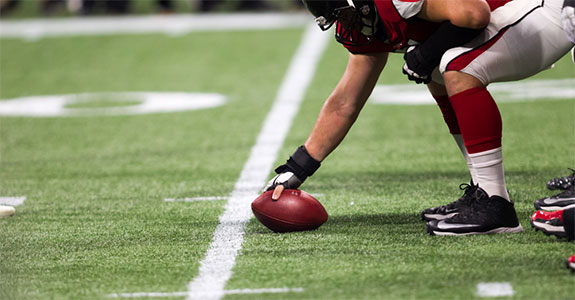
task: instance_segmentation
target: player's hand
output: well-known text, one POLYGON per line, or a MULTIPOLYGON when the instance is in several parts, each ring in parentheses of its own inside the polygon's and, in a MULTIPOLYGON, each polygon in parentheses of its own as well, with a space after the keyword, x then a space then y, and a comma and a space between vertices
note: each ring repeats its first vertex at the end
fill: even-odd
POLYGON ((277 175, 269 181, 265 187, 264 186, 264 191, 274 190, 272 196, 272 200, 278 200, 280 197, 284 189, 297 189, 303 182, 292 172, 285 172, 277 175))
POLYGON ((278 200, 280 197, 284 189, 296 189, 310 176, 314 174, 316 170, 320 167, 321 163, 313 158, 307 151, 304 146, 300 146, 290 157, 285 164, 282 165, 275 169, 275 173, 279 174, 270 180, 263 190, 264 191, 274 190, 272 196, 272 200, 278 200))
POLYGON ((408 79, 415 82, 419 84, 422 83, 426 84, 431 82, 431 74, 436 66, 428 63, 423 58, 419 50, 419 46, 410 46, 404 55, 405 64, 403 66, 403 74, 407 75, 408 79))
POLYGON ((573 43, 575 43, 575 0, 565 0, 563 6, 561 17, 563 25, 563 28, 569 40, 573 43))

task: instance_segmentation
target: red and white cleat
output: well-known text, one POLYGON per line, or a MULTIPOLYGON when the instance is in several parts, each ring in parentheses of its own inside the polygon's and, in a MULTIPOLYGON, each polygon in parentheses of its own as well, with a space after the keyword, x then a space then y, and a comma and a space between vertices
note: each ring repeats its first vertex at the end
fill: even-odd
POLYGON ((542 231, 544 233, 549 236, 554 235, 559 238, 567 237, 565 231, 563 224, 563 214, 564 210, 562 210, 551 212, 541 210, 537 210, 530 218, 530 221, 533 228, 538 231, 542 231))
POLYGON ((575 273, 575 255, 571 255, 566 261, 566 267, 571 270, 572 273, 575 273))

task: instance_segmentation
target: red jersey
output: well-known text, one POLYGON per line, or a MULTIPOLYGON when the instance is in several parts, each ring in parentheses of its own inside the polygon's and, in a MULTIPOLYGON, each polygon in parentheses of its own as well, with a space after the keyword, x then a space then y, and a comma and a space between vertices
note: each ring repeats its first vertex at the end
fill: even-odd
MULTIPOLYGON (((409 41, 419 42, 420 43, 426 40, 437 28, 440 24, 413 17, 419 13, 425 0, 374 0, 379 16, 380 25, 386 30, 387 40, 382 41, 375 38, 369 44, 361 46, 356 46, 344 45, 350 52, 356 53, 394 52, 406 47, 409 41)), ((486 0, 492 11, 512 0, 486 0)))

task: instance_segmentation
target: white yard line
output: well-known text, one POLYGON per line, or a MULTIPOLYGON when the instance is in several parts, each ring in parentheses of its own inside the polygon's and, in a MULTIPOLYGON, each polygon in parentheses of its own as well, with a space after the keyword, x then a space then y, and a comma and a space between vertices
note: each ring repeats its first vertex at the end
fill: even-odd
POLYGON ((0 21, 0 37, 7 38, 21 38, 32 40, 47 37, 90 35, 142 34, 158 33, 172 35, 181 35, 197 31, 226 31, 249 30, 264 30, 306 26, 310 19, 310 15, 302 13, 247 13, 243 14, 198 14, 176 15, 135 16, 117 17, 91 17, 73 18, 0 21))
POLYGON ((481 283, 477 284, 477 295, 480 297, 494 297, 513 296, 515 292, 514 291, 510 283, 506 282, 488 282, 486 283, 481 283))
POLYGON ((320 31, 315 24, 310 24, 305 32, 303 39, 291 63, 276 97, 274 104, 265 121, 256 143, 251 150, 250 156, 245 164, 223 213, 219 219, 220 223, 217 227, 205 257, 200 264, 199 273, 195 279, 188 284, 188 299, 221 299, 225 294, 225 285, 231 277, 236 258, 241 248, 245 231, 245 226, 252 216, 250 204, 258 195, 262 187, 264 186, 293 120, 298 111, 306 90, 313 76, 317 64, 324 50, 331 35, 320 31))
MULTIPOLYGON (((150 298, 173 297, 180 297, 187 296, 188 292, 143 292, 139 293, 123 293, 111 294, 107 296, 110 298, 150 298)), ((253 294, 276 293, 300 292, 304 292, 302 288, 264 288, 262 289, 244 289, 228 290, 224 291, 224 295, 245 294, 253 294)))

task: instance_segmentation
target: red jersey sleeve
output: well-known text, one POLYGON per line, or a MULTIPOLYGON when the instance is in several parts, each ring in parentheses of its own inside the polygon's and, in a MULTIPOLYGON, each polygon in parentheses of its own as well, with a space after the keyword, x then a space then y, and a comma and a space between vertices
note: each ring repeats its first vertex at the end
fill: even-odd
MULTIPOLYGON (((422 43, 435 31, 440 24, 423 20, 418 18, 413 18, 421 9, 424 0, 374 0, 380 19, 379 18, 380 26, 386 30, 387 40, 383 41, 375 39, 369 44, 361 46, 352 46, 344 45, 350 52, 356 54, 363 53, 392 52, 404 48, 411 41, 422 43)), ((512 0, 486 0, 493 12, 493 10, 511 1, 512 0)))

